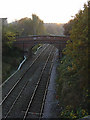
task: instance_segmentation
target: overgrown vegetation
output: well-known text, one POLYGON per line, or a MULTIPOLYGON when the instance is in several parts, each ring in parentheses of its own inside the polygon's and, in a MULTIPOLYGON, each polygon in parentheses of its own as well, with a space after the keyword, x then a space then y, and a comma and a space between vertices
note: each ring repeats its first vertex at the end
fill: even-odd
POLYGON ((63 28, 64 26, 64 35, 70 35, 70 32, 72 28, 73 22, 73 20, 70 20, 68 23, 64 24, 63 28))
POLYGON ((65 49, 63 51, 64 55, 58 68, 58 74, 59 74, 57 82, 58 83, 57 92, 59 96, 60 104, 60 105, 62 108, 62 110, 60 114, 60 117, 67 118, 80 118, 84 116, 89 114, 88 111, 88 107, 89 103, 88 94, 89 89, 88 86, 88 11, 89 5, 84 4, 84 10, 80 10, 78 14, 77 13, 73 20, 67 24, 67 28, 71 28, 65 31, 66 34, 70 34, 70 39, 72 39, 66 42, 69 44, 67 44, 65 49), (73 22, 72 23, 72 24, 69 23, 73 22), (72 31, 69 31, 70 30, 72 31))
MULTIPOLYGON (((13 43, 15 40, 16 36, 22 36, 35 35, 39 35, 44 34, 46 33, 43 23, 43 21, 39 19, 39 17, 34 14, 32 15, 32 19, 30 18, 22 18, 22 19, 6 25, 3 25, 2 43, 2 51, 3 49, 2 56, 2 75, 3 81, 9 77, 12 72, 14 72, 17 68, 20 63, 23 59, 23 51, 18 48, 15 48, 13 43)), ((33 48, 33 52, 35 52, 37 48, 38 47, 41 45, 37 45, 33 48)))
POLYGON ((2 38, 3 36, 2 40, 2 44, 3 42, 2 47, 2 82, 6 79, 8 78, 6 77, 9 77, 11 73, 15 71, 22 60, 23 59, 22 55, 22 51, 20 49, 16 48, 13 46, 13 42, 15 39, 15 33, 10 31, 9 29, 8 31, 8 26, 3 26, 3 33, 2 38))
POLYGON ((2 76, 3 80, 2 78, 3 81, 7 79, 18 67, 20 63, 23 59, 22 53, 24 53, 22 51, 16 48, 7 48, 7 54, 5 55, 4 53, 2 59, 3 63, 2 61, 3 64, 1 65, 3 66, 2 69, 2 74, 3 72, 2 76), (13 53, 13 51, 14 51, 14 52, 13 53))
POLYGON ((15 32, 17 35, 21 36, 36 35, 40 35, 44 34, 42 35, 46 34, 46 32, 43 21, 36 15, 34 14, 32 14, 32 18, 30 18, 26 17, 14 22, 9 24, 8 27, 11 31, 15 32))
POLYGON ((32 48, 32 52, 35 53, 37 50, 41 45, 42 44, 38 44, 36 45, 32 48))

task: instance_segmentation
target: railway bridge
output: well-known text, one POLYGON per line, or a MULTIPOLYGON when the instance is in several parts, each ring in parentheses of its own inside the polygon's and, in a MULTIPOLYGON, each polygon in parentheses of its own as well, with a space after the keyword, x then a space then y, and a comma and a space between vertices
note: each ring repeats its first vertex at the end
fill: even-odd
POLYGON ((45 35, 29 35, 31 36, 17 37, 15 42, 14 43, 15 46, 21 48, 24 52, 28 52, 28 54, 31 54, 32 52, 32 47, 36 45, 37 44, 51 44, 55 46, 59 51, 59 56, 62 57, 62 50, 65 48, 67 40, 71 39, 70 38, 69 36, 63 36, 65 35, 61 36, 57 36, 45 35))

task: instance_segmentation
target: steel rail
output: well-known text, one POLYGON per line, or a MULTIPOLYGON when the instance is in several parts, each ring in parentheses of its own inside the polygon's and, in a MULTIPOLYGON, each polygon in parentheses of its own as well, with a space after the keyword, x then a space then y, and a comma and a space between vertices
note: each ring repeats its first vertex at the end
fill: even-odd
MULTIPOLYGON (((0 87, 4 86, 9 80, 9 79, 13 77, 13 75, 12 75, 0 85, 0 87)), ((14 74, 16 74, 17 70, 18 72, 19 66, 18 68, 14 74)), ((22 60, 25 61, 25 60, 26 59, 22 60)), ((46 47, 47 47, 47 46, 46 45, 46 47)))
POLYGON ((47 45, 36 58, 28 68, 24 73, 17 81, 13 86, 11 89, 3 99, 0 103, 0 107, 3 103, 12 92, 14 89, 22 79, 25 75, 26 73, 36 61, 43 52, 47 47, 47 45))
POLYGON ((21 95, 23 91, 27 85, 29 81, 27 81, 19 93, 12 105, 4 118, 5 119, 6 119, 14 106, 17 101, 21 95))
POLYGON ((32 95, 29 103, 24 115, 23 120, 25 120, 27 116, 29 110, 34 98, 37 90, 39 86, 39 84, 41 80, 41 78, 43 74, 47 64, 49 60, 51 54, 53 50, 53 47, 46 61, 42 71, 40 75, 39 79, 36 86, 32 95))
POLYGON ((11 111, 14 107, 14 106, 21 95, 27 85, 29 81, 28 80, 22 88, 18 95, 12 104, 9 110, 5 116, 4 119, 6 119, 10 113, 11 111))
POLYGON ((24 55, 24 60, 21 62, 16 71, 3 82, 0 86, 1 89, 2 85, 3 87, 5 83, 6 84, 10 79, 11 78, 18 72, 23 64, 26 60, 26 57, 24 55))

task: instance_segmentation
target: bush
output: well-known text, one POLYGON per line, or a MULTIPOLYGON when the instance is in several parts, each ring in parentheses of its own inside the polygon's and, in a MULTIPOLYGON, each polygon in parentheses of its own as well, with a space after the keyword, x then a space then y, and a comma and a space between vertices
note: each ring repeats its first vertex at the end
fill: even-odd
POLYGON ((70 36, 71 40, 67 41, 68 45, 67 43, 65 50, 64 48, 63 52, 65 56, 62 59, 58 68, 58 74, 59 74, 57 82, 58 84, 57 91, 59 96, 60 104, 63 108, 62 113, 61 111, 61 116, 66 117, 74 118, 77 117, 84 117, 82 116, 89 114, 87 113, 88 109, 88 12, 87 14, 88 9, 88 5, 85 4, 84 7, 84 11, 80 10, 78 14, 76 14, 76 15, 72 22, 73 22, 72 29, 70 33, 70 36), (69 108, 67 108, 67 106, 72 106, 69 108))

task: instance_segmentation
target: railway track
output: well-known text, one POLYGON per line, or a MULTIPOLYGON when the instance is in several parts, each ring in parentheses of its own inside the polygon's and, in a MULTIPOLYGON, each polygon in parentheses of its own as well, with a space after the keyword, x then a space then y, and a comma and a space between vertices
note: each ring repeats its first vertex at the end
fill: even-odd
MULTIPOLYGON (((17 94, 22 88, 24 83, 25 84, 26 83, 26 80, 25 79, 23 80, 24 77, 26 76, 27 77, 26 74, 27 72, 30 72, 29 70, 30 70, 30 68, 32 68, 32 66, 35 64, 39 57, 39 61, 41 60, 43 54, 44 55, 44 51, 47 47, 46 47, 42 50, 42 52, 37 56, 36 59, 35 58, 31 65, 29 66, 22 76, 20 76, 20 78, 16 82, 9 91, 7 90, 8 91, 6 95, 4 95, 5 96, 0 104, 0 105, 2 105, 3 110, 4 108, 8 110, 8 107, 11 106, 13 102, 13 99, 16 98, 17 94), (12 93, 14 93, 14 96, 12 96, 12 93), (16 91, 18 89, 18 91, 16 91), (41 56, 41 58, 40 57, 41 56), (17 88, 17 87, 19 87, 17 88), (7 99, 9 99, 7 100, 7 99), (8 102, 7 102, 8 101, 8 102), (3 105, 4 104, 4 105, 3 105)), ((4 91, 4 89, 3 90, 4 91)), ((35 66, 34 66, 35 67, 35 66)), ((35 70, 35 69, 34 69, 35 70)), ((13 81, 12 81, 13 82, 13 81)))
MULTIPOLYGON (((14 86, 14 84, 17 82, 18 79, 20 79, 20 77, 22 77, 26 71, 28 71, 29 68, 32 67, 32 65, 37 61, 38 58, 43 54, 44 50, 47 48, 48 45, 47 46, 44 46, 45 48, 38 55, 35 55, 36 57, 34 57, 34 59, 32 61, 30 61, 30 64, 27 66, 27 64, 23 65, 24 66, 24 69, 19 70, 18 72, 16 73, 18 77, 17 77, 17 79, 15 78, 15 75, 11 77, 8 81, 5 81, 2 85, 0 85, 0 87, 2 87, 3 90, 5 87, 6 90, 5 93, 3 92, 3 96, 2 96, 4 98, 9 91, 11 89, 13 85, 14 86), (9 86, 9 88, 8 89, 6 89, 7 86, 9 86), (12 81, 12 79, 15 79, 12 81), (32 62, 32 61, 34 61, 32 62), (23 73, 21 74, 21 73, 23 73), (11 84, 11 83, 13 83, 11 84), (26 66, 26 67, 25 66, 26 66)), ((27 61, 26 62, 27 62, 27 61)), ((4 90, 3 91, 4 91, 4 90)))
POLYGON ((41 118, 43 111, 45 100, 48 86, 51 72, 52 64, 48 64, 49 62, 53 57, 52 55, 51 57, 51 54, 53 50, 53 48, 49 55, 44 66, 39 78, 39 79, 33 93, 28 105, 25 112, 23 119, 24 120, 28 118, 41 118), (48 72, 48 73, 47 75, 47 70, 48 72), (46 69, 50 69, 48 70, 46 69))
MULTIPOLYGON (((20 79, 19 79, 20 81, 16 82, 16 84, 12 87, 12 89, 8 92, 7 97, 4 97, 3 101, 0 103, 0 105, 6 104, 7 103, 8 104, 6 100, 7 100, 9 97, 10 99, 8 100, 9 101, 9 103, 12 101, 9 101, 9 100, 12 99, 12 95, 11 98, 9 96, 11 95, 11 94, 14 90, 18 84, 25 76, 26 75, 27 78, 27 75, 26 74, 28 71, 30 72, 29 70, 31 68, 31 66, 33 66, 34 64, 37 60, 39 57, 43 53, 43 55, 44 55, 44 51, 46 48, 37 57, 32 63, 31 66, 29 66, 29 67, 22 77, 20 77, 20 79), (5 102, 6 101, 6 103, 5 102)), ((14 101, 12 102, 11 107, 10 104, 8 106, 7 105, 6 106, 4 105, 4 107, 3 108, 7 109, 9 107, 9 110, 6 111, 4 111, 6 113, 4 114, 4 118, 7 118, 11 111, 12 111, 13 108, 16 103, 18 100, 25 88, 26 88, 29 82, 28 80, 26 82, 22 83, 24 85, 20 88, 19 94, 17 96, 16 95, 14 101), (6 108, 5 108, 6 107, 6 108)), ((43 59, 44 59, 44 56, 43 56, 43 59)), ((40 61, 40 58, 39 61, 40 61)), ((17 94, 14 92, 14 93, 17 94)), ((46 57, 47 58, 47 56, 46 57)), ((48 50, 48 49, 47 49, 48 50)), ((34 66, 35 67, 35 66, 34 66)))
MULTIPOLYGON (((26 70, 27 71, 23 71, 25 72, 18 78, 20 79, 17 79, 16 83, 13 85, 12 85, 11 89, 10 87, 8 91, 7 89, 7 92, 4 96, 3 94, 3 99, 0 103, 1 106, 3 103, 11 93, 12 91, 13 93, 14 88, 17 86, 24 76, 25 76, 26 72, 30 71, 29 70, 37 60, 40 56, 41 54, 42 56, 42 54, 47 47, 47 45, 41 52, 34 60, 26 70)), ((2 87, 2 88, 4 92, 3 85, 2 87)), ((12 80, 12 82, 13 82, 13 81, 12 80)))

